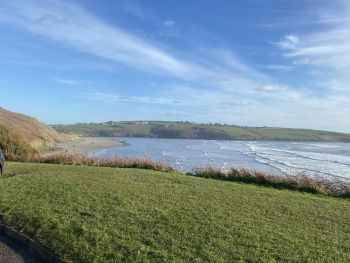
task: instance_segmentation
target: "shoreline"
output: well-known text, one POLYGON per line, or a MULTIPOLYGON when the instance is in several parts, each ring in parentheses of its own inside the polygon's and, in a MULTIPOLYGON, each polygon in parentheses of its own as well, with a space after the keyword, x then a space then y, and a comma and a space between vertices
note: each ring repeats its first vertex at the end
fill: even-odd
POLYGON ((75 154, 88 155, 99 151, 116 147, 119 147, 127 145, 126 143, 110 137, 78 137, 73 139, 59 143, 53 148, 46 149, 41 153, 45 156, 49 156, 51 155, 64 153, 67 154, 75 154))

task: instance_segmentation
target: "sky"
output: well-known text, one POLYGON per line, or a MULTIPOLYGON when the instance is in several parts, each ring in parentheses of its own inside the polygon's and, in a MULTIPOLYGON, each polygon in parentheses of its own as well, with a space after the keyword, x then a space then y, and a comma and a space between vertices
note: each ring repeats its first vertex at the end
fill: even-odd
POLYGON ((10 110, 27 114, 49 124, 130 120, 152 120, 191 121, 203 123, 222 123, 249 126, 265 126, 319 129, 346 132, 350 132, 350 0, 226 0, 204 1, 200 0, 178 1, 146 0, 77 0, 73 1, 57 0, 0 0, 0 106, 10 110))

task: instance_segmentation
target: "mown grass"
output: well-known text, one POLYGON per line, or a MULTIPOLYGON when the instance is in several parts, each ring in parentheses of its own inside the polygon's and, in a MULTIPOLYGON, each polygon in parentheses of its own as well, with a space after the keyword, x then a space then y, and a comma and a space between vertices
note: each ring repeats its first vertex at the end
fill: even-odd
POLYGON ((350 200, 286 190, 280 190, 252 185, 199 178, 146 170, 40 164, 8 163, 6 177, 0 180, 0 220, 33 237, 43 245, 56 253, 66 262, 350 262, 350 200))

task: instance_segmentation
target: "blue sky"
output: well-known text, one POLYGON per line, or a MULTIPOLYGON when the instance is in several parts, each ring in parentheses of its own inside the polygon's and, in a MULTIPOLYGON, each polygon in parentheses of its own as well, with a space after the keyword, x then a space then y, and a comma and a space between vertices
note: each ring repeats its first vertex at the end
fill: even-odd
POLYGON ((254 126, 273 126, 311 128, 350 132, 350 1, 295 0, 177 1, 145 0, 141 1, 87 0, 67 1, 41 0, 1 0, 0 5, 0 88, 1 106, 11 110, 28 114, 50 124, 59 123, 92 122, 115 120, 185 120, 199 122, 216 122, 254 126))

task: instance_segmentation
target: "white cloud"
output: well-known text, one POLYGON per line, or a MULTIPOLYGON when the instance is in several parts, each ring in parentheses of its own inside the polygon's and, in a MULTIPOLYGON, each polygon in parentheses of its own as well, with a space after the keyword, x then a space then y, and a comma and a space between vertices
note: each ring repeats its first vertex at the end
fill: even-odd
POLYGON ((284 71, 290 71, 294 69, 296 67, 289 65, 281 65, 272 64, 264 66, 266 68, 275 70, 284 71))
POLYGON ((177 37, 179 35, 179 31, 176 25, 175 26, 175 21, 171 20, 170 20, 163 21, 162 26, 162 27, 159 32, 159 36, 164 37, 177 37))
POLYGON ((310 65, 326 67, 338 70, 347 70, 350 65, 350 2, 342 1, 338 1, 335 3, 341 4, 341 9, 333 11, 334 15, 330 15, 328 11, 322 11, 319 16, 321 17, 326 16, 331 19, 329 16, 333 17, 337 22, 327 27, 323 27, 316 31, 312 31, 308 33, 301 33, 300 36, 292 35, 287 35, 280 41, 275 44, 283 50, 284 56, 292 60, 293 65, 310 65), (343 12, 343 10, 348 10, 348 12, 343 12), (326 14, 322 14, 322 12, 326 12, 326 14))
POLYGON ((80 93, 85 97, 91 100, 98 101, 108 104, 121 103, 140 103, 149 104, 170 105, 180 105, 183 103, 179 100, 170 98, 158 97, 136 96, 126 96, 110 93, 101 92, 93 91, 84 91, 80 93))
POLYGON ((255 89, 255 90, 260 92, 277 93, 284 92, 288 91, 288 88, 286 86, 276 85, 271 84, 269 85, 265 85, 255 89))
POLYGON ((173 27, 175 25, 175 21, 171 20, 167 20, 163 22, 163 26, 168 27, 173 27))
MULTIPOLYGON (((147 96, 122 96, 118 94, 93 91, 81 93, 87 98, 109 104, 128 103, 137 103, 179 106, 185 106, 192 111, 202 114, 209 111, 213 118, 227 122, 238 121, 243 122, 239 115, 233 114, 238 111, 249 115, 245 121, 256 120, 262 120, 268 116, 273 116, 280 121, 287 120, 286 116, 301 116, 311 108, 318 108, 321 104, 326 108, 335 108, 339 105, 348 102, 329 94, 319 97, 307 90, 294 88, 259 72, 254 67, 244 62, 231 50, 218 47, 205 49, 200 42, 201 51, 188 52, 182 57, 176 50, 147 41, 114 25, 113 26, 93 16, 81 8, 68 2, 55 1, 21 0, 3 0, 0 6, 0 21, 23 28, 32 33, 36 36, 63 44, 68 47, 116 62, 129 67, 155 74, 172 76, 178 81, 188 82, 194 87, 180 88, 158 89, 163 91, 155 97, 147 96), (274 104, 278 104, 278 115, 274 104), (208 105, 216 106, 208 109, 208 105), (227 105, 235 106, 228 109, 227 105)), ((285 58, 290 60, 292 67, 302 64, 321 64, 334 68, 338 67, 345 71, 350 64, 350 33, 347 24, 323 32, 304 34, 287 34, 276 45, 281 48, 285 58)), ((168 20, 159 26, 173 28, 177 25, 174 21, 168 20)), ((345 77, 336 86, 338 90, 344 89, 345 77)), ((72 80, 60 79, 62 83, 73 84, 72 80)), ((269 65, 275 69, 288 69, 282 66, 269 65)), ((322 85, 328 85, 330 81, 325 81, 322 85)), ((327 112, 332 116, 336 112, 327 112)))
POLYGON ((6 1, 0 11, 0 21, 4 21, 19 26, 28 30, 35 34, 64 44, 95 55, 122 63, 132 67, 146 71, 161 72, 183 78, 195 78, 199 76, 208 75, 210 71, 196 64, 180 60, 147 42, 114 26, 113 27, 99 20, 77 6, 63 2, 43 1, 34 0, 29 2, 27 1, 19 0, 17 1, 6 1))
POLYGON ((186 117, 190 115, 187 113, 182 112, 170 111, 171 112, 166 112, 167 117, 168 116, 177 117, 186 117))
POLYGON ((75 80, 68 79, 58 78, 53 79, 57 82, 62 83, 68 85, 78 85, 82 82, 75 80))
MULTIPOLYGON (((310 99, 308 103, 314 105, 314 108, 320 108, 320 104, 324 108, 329 108, 328 113, 336 114, 334 109, 342 109, 342 111, 349 111, 349 104, 345 105, 345 101, 350 97, 350 79, 349 75, 350 59, 350 2, 345 0, 334 1, 333 9, 325 8, 320 8, 318 12, 319 21, 326 21, 331 22, 325 26, 320 26, 315 29, 306 31, 302 31, 297 35, 289 35, 284 37, 281 41, 277 42, 277 46, 282 50, 282 54, 294 67, 303 67, 303 71, 308 77, 304 77, 304 82, 314 89, 314 93, 319 94, 319 99, 310 99)), ((335 122, 338 118, 334 117, 329 123, 335 122)))
MULTIPOLYGON (((4 21, 26 29, 36 35, 50 39, 70 47, 132 67, 162 75, 166 74, 184 80, 198 81, 205 85, 210 85, 227 91, 233 89, 237 92, 248 93, 264 82, 270 82, 267 77, 242 62, 232 51, 221 48, 213 49, 198 56, 192 55, 186 59, 181 59, 159 48, 155 45, 125 31, 115 26, 111 26, 91 15, 81 8, 66 2, 46 1, 32 0, 34 1, 15 0, 17 1, 6 1, 0 12, 0 21, 4 21)), ((173 27, 175 22, 170 20, 164 24, 173 27)))
POLYGON ((234 101, 229 104, 236 107, 243 107, 248 106, 251 104, 247 101, 243 101, 237 100, 239 101, 234 101))
MULTIPOLYGON (((38 36, 46 38, 76 49, 85 52, 145 71, 150 71, 155 74, 168 75, 185 80, 197 81, 203 84, 229 91, 233 89, 242 93, 249 93, 263 83, 272 82, 268 77, 263 75, 241 61, 232 51, 222 48, 213 49, 198 55, 188 55, 187 59, 181 59, 176 56, 157 47, 157 45, 146 41, 115 26, 110 25, 96 18, 78 6, 64 2, 53 1, 49 0, 45 1, 34 0, 30 1, 18 0, 13 1, 5 0, 0 11, 0 20, 24 28, 38 36)), ((175 26, 175 21, 167 20, 164 25, 175 26)), ((288 38, 293 41, 293 37, 288 38)))
POLYGON ((284 49, 295 49, 299 42, 300 41, 298 36, 290 34, 291 35, 285 35, 283 40, 280 41, 276 43, 278 46, 284 49))

